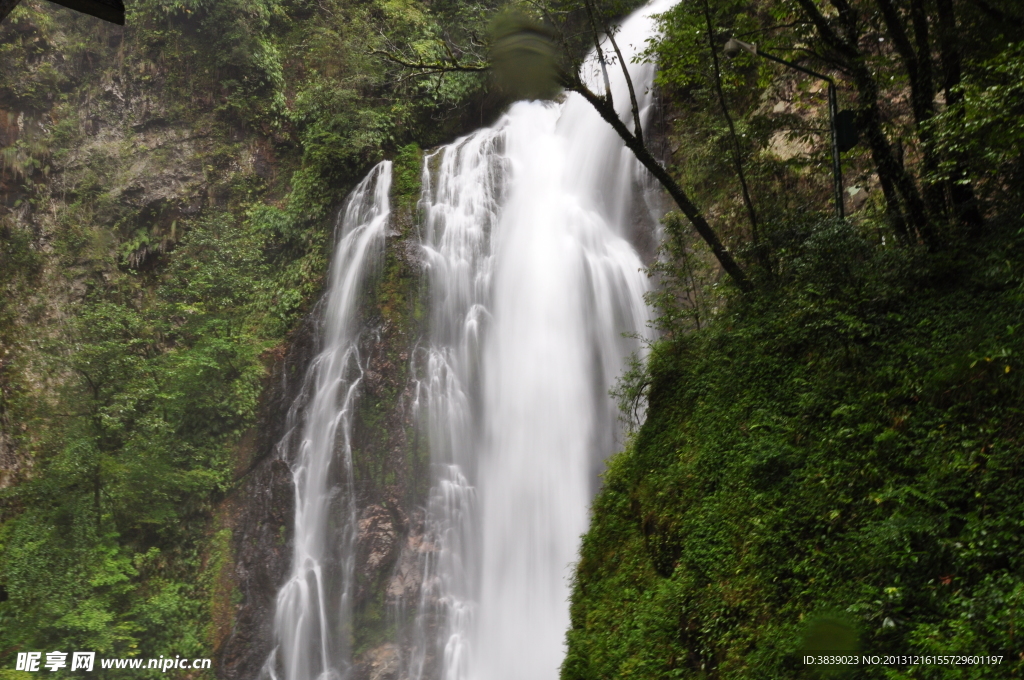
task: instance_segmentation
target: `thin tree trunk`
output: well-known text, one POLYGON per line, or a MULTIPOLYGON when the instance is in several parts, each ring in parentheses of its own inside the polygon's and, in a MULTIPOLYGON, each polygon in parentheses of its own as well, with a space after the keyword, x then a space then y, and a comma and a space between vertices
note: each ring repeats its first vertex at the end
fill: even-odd
POLYGON ((905 245, 913 242, 907 226, 905 217, 900 209, 898 196, 894 187, 887 175, 880 174, 879 177, 881 189, 886 200, 887 211, 887 215, 898 240, 905 245))
POLYGON ((946 198, 941 185, 927 177, 937 175, 939 168, 939 159, 935 149, 935 140, 932 128, 924 123, 934 117, 935 77, 932 62, 932 52, 928 21, 924 0, 911 0, 910 11, 917 49, 922 106, 922 113, 926 116, 918 120, 918 134, 924 153, 924 167, 926 175, 924 182, 926 197, 933 206, 933 210, 940 209, 943 216, 948 214, 946 198))
MULTIPOLYGON (((933 100, 934 96, 927 26, 922 0, 911 0, 910 7, 917 50, 912 44, 899 12, 891 0, 877 0, 889 34, 907 73, 911 92, 911 105, 917 135, 921 146, 925 179, 936 173, 939 166, 934 150, 933 135, 926 123, 934 116, 933 100)), ((945 201, 941 185, 924 179, 923 183, 927 206, 933 214, 945 215, 945 201)))
MULTIPOLYGON (((606 74, 607 95, 602 97, 595 94, 580 79, 578 73, 563 73, 562 78, 564 87, 581 95, 590 103, 604 120, 609 123, 630 150, 667 191, 704 241, 709 245, 716 258, 726 272, 745 293, 754 289, 741 268, 721 242, 716 233, 708 223, 701 212, 661 164, 652 155, 644 142, 638 108, 631 77, 610 30, 605 30, 619 60, 629 90, 635 131, 631 133, 620 118, 615 108, 606 74)), ((586 0, 585 4, 590 20, 596 50, 604 66, 597 26, 590 0, 586 0)))
POLYGON ((877 83, 865 65, 859 62, 853 69, 854 80, 858 90, 859 107, 858 124, 864 132, 875 163, 879 176, 892 185, 898 193, 906 212, 907 221, 924 243, 930 247, 937 247, 924 203, 912 178, 897 158, 889 141, 883 131, 877 93, 877 83))
POLYGON ((720 240, 701 212, 682 189, 672 178, 665 168, 657 161, 647 148, 622 122, 614 108, 604 99, 595 94, 579 82, 567 84, 567 88, 579 93, 593 106, 605 121, 609 123, 634 155, 669 193, 680 209, 708 245, 725 271, 743 292, 750 292, 753 288, 746 275, 720 240))

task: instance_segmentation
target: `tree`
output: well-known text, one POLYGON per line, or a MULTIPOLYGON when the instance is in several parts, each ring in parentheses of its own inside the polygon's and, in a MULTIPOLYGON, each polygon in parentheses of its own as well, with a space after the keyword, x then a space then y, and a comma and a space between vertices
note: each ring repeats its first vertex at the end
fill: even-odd
POLYGON ((937 223, 951 217, 968 236, 976 234, 984 222, 964 153, 936 147, 936 135, 941 133, 934 123, 937 96, 941 96, 941 107, 952 113, 947 122, 963 121, 962 84, 968 51, 984 51, 985 38, 969 29, 981 28, 975 18, 979 13, 1014 29, 1013 17, 982 0, 970 3, 951 0, 896 2, 889 0, 796 0, 800 12, 795 18, 813 25, 814 34, 804 34, 817 58, 850 75, 856 89, 859 107, 858 123, 867 140, 897 233, 905 239, 918 239, 933 249, 947 246, 949 239, 937 232, 937 223), (905 161, 901 137, 885 130, 894 126, 882 118, 880 84, 885 77, 907 91, 912 121, 910 140, 921 162, 918 177, 905 161))

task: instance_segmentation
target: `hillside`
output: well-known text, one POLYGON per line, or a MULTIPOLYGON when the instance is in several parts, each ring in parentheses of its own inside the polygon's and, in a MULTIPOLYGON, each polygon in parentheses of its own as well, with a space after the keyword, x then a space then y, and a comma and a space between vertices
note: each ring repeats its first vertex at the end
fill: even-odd
POLYGON ((644 388, 649 400, 647 419, 624 451, 610 462, 577 567, 565 678, 743 677, 749 678, 816 677, 801 659, 804 654, 915 655, 998 655, 1003 664, 961 668, 903 664, 857 668, 853 677, 1015 677, 1020 672, 1021 532, 1022 383, 1020 365, 1022 224, 1011 219, 986 240, 982 252, 961 251, 956 262, 921 254, 909 259, 878 251, 847 227, 826 224, 791 255, 791 275, 768 297, 753 303, 733 301, 706 329, 655 345, 648 370, 630 389, 644 388))
POLYGON ((696 3, 678 6, 665 20, 666 37, 656 46, 669 113, 676 115, 669 139, 679 171, 725 228, 744 230, 747 265, 760 277, 758 294, 721 287, 679 217, 669 217, 657 304, 662 337, 622 380, 617 393, 633 433, 624 451, 610 460, 576 567, 564 679, 617 678, 1011 678, 1022 673, 1021 619, 1022 349, 1022 253, 1020 18, 1008 3, 844 3, 696 3), (827 180, 825 139, 809 131, 781 135, 773 125, 824 125, 823 83, 744 53, 735 62, 710 60, 707 30, 713 26, 719 46, 730 33, 758 43, 758 48, 837 78, 839 107, 855 110, 861 143, 844 156, 847 220, 839 222, 820 204, 828 189, 808 182, 827 180), (856 665, 814 666, 803 658, 855 654, 856 665), (935 659, 980 654, 984 660, 935 659))

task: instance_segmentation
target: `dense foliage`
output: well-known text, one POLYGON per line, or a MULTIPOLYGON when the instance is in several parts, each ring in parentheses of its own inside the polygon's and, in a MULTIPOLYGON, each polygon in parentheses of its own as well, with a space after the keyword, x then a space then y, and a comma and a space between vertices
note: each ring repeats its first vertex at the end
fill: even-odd
MULTIPOLYGON (((864 652, 1003 653, 1001 668, 864 670, 865 677, 1019 676, 1021 395, 1020 355, 1024 21, 1009 0, 758 0, 697 0, 669 11, 649 56, 658 59, 664 140, 666 164, 756 284, 752 295, 735 296, 677 214, 669 216, 657 305, 663 337, 620 387, 625 406, 648 419, 609 468, 577 571, 565 677, 795 677, 812 673, 798 663, 802 634, 828 616, 854 631, 864 652), (820 83, 748 54, 729 62, 714 57, 731 34, 832 76, 842 105, 855 109, 864 141, 844 158, 851 219, 830 223, 826 111, 820 83)), ((105 656, 210 655, 230 624, 231 595, 222 584, 232 556, 221 504, 247 463, 246 441, 270 367, 320 289, 335 209, 353 183, 381 158, 399 156, 398 192, 411 203, 419 151, 491 116, 501 99, 486 92, 486 75, 448 67, 488 58, 487 27, 499 3, 438 0, 141 0, 131 2, 124 31, 35 0, 26 0, 0 27, 0 677, 20 649, 94 650, 105 656), (381 52, 448 68, 415 71, 379 57, 381 52)), ((556 23, 569 65, 592 43, 593 33, 636 2, 591 2, 593 21, 576 2, 522 3, 527 16, 556 23)), ((377 294, 386 318, 411 278, 391 252, 377 294)), ((378 603, 361 645, 382 635, 386 617, 378 603)), ((383 411, 366 411, 366 423, 382 422, 383 411)))
POLYGON ((1018 102, 1021 25, 1010 12, 986 3, 914 2, 895 8, 889 0, 782 3, 711 1, 680 4, 663 17, 664 36, 648 50, 661 66, 657 81, 665 93, 678 175, 731 246, 745 253, 745 265, 770 278, 773 264, 799 213, 828 211, 831 156, 825 82, 746 51, 730 60, 719 52, 728 37, 754 42, 758 49, 831 77, 836 82, 839 108, 853 111, 861 142, 843 156, 846 213, 857 212, 854 222, 870 221, 874 235, 912 247, 922 243, 934 251, 958 246, 984 232, 982 216, 1020 200, 1020 107, 1018 102), (957 34, 950 37, 949 21, 957 21, 957 34))
POLYGON ((978 252, 956 263, 878 250, 844 224, 823 224, 792 254, 786 285, 770 297, 732 304, 706 328, 654 346, 649 371, 628 389, 649 389, 648 418, 625 451, 610 461, 578 565, 564 678, 813 677, 800 659, 801 637, 816 616, 845 616, 859 636, 863 654, 1002 654, 1002 667, 859 668, 855 677, 1013 677, 1020 672, 1019 639, 1022 616, 1022 451, 1024 386, 1019 367, 1024 233, 1017 223, 985 245, 1000 248, 999 258, 978 252))
POLYGON ((1021 671, 1023 421, 1020 367, 1024 217, 1021 198, 1023 116, 1018 95, 1022 22, 1009 2, 809 2, 791 3, 683 2, 664 17, 665 36, 655 43, 677 173, 756 276, 759 294, 726 294, 678 215, 669 215, 663 257, 653 268, 666 285, 654 297, 662 333, 646 365, 636 364, 616 391, 635 430, 625 450, 610 461, 577 566, 563 678, 817 678, 823 671, 803 663, 802 655, 816 651, 930 655, 989 654, 1003 657, 1000 665, 893 664, 832 670, 863 678, 1019 677, 1021 671), (750 54, 716 64, 710 56, 731 35, 837 79, 841 106, 856 110, 863 143, 844 158, 848 193, 861 195, 845 223, 828 219, 829 172, 823 89, 812 79, 750 54))
POLYGON ((4 473, 0 513, 0 675, 12 675, 14 652, 25 650, 91 650, 103 657, 211 656, 230 628, 230 593, 224 590, 222 572, 232 569, 230 530, 222 530, 222 503, 248 462, 247 439, 272 361, 281 355, 289 331, 319 293, 337 205, 368 168, 414 139, 431 145, 465 127, 467 116, 481 116, 482 78, 403 79, 371 55, 386 36, 435 44, 446 20, 470 31, 475 24, 454 5, 429 10, 418 2, 140 0, 128 3, 127 29, 120 29, 46 3, 24 2, 0 27, 0 195, 0 434, 4 473))

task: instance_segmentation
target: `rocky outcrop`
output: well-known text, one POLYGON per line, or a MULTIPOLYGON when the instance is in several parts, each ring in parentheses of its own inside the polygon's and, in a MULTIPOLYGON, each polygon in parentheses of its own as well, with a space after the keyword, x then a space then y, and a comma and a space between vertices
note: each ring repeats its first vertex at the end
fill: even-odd
POLYGON ((411 357, 422 332, 422 273, 415 221, 415 206, 419 196, 419 182, 401 182, 401 177, 418 177, 421 159, 418 147, 408 147, 394 160, 393 221, 388 234, 384 265, 373 286, 363 312, 366 323, 363 351, 368 358, 364 389, 353 425, 354 463, 361 514, 356 559, 357 594, 354 604, 354 680, 397 678, 408 657, 407 645, 398 639, 408 617, 415 615, 418 593, 423 524, 422 511, 429 485, 429 454, 424 437, 419 434, 414 410, 415 386, 411 357))
POLYGON ((399 680, 403 677, 402 672, 402 651, 398 644, 392 643, 386 643, 366 653, 363 660, 356 668, 356 677, 364 677, 368 680, 399 680))
POLYGON ((399 608, 410 603, 414 604, 418 601, 423 573, 423 557, 434 548, 425 538, 423 528, 423 514, 421 510, 417 510, 396 560, 385 593, 388 607, 399 608))
POLYGON ((273 647, 273 619, 276 594, 287 574, 291 562, 294 507, 294 489, 289 462, 280 444, 286 437, 289 409, 302 405, 301 392, 303 381, 310 362, 317 354, 318 315, 314 313, 307 317, 291 339, 286 353, 275 357, 271 380, 265 392, 252 453, 226 503, 232 509, 227 513, 233 537, 233 558, 230 577, 237 601, 231 613, 232 627, 217 649, 218 677, 255 680, 273 647))

